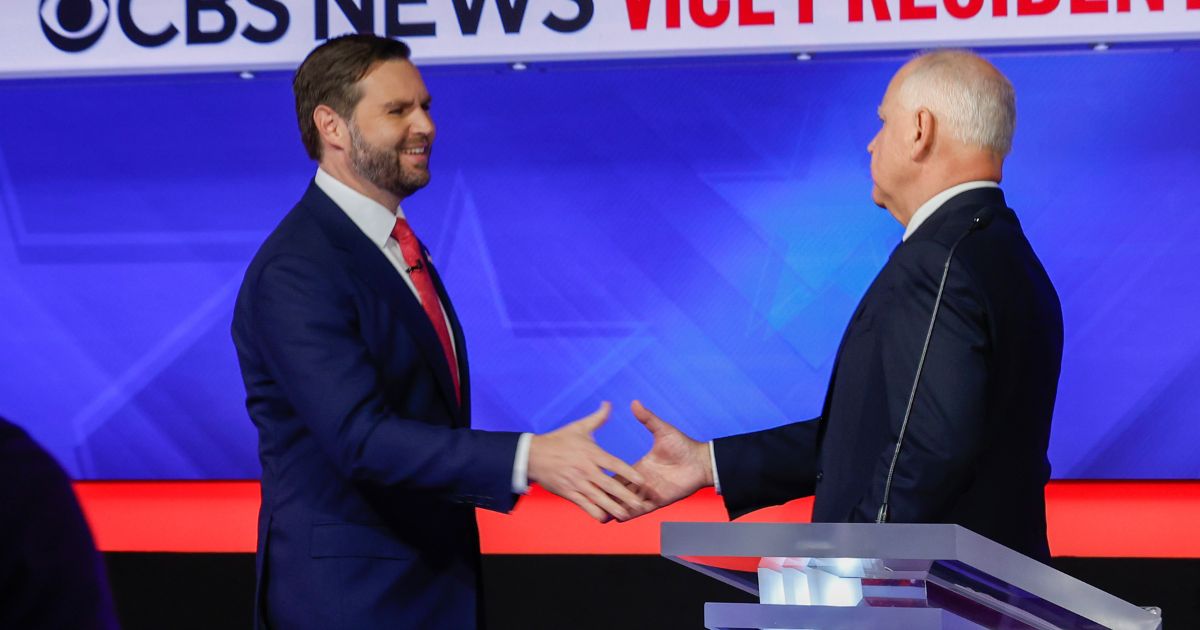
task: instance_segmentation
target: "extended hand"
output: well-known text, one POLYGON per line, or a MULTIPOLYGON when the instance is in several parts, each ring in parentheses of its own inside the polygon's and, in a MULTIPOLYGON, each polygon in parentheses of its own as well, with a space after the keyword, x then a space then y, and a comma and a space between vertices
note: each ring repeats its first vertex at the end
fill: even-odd
POLYGON ((530 481, 538 483, 549 491, 575 503, 599 522, 606 522, 611 516, 623 521, 649 510, 634 492, 603 471, 611 471, 636 484, 642 483, 642 476, 623 461, 599 448, 592 435, 607 419, 611 410, 611 404, 605 401, 597 411, 550 433, 533 436, 530 445, 528 475, 530 481))
POLYGON ((633 468, 641 474, 644 481, 640 483, 630 478, 630 487, 638 490, 639 495, 648 503, 646 512, 657 509, 689 496, 701 488, 713 485, 712 464, 708 445, 693 439, 658 417, 647 409, 638 401, 634 401, 631 406, 634 415, 653 435, 654 441, 651 449, 633 468))

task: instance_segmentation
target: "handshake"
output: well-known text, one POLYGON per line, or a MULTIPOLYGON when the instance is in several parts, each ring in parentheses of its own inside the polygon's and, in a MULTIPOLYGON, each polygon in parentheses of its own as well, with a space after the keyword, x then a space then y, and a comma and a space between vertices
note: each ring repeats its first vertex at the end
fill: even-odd
POLYGON ((653 414, 637 400, 631 406, 634 416, 654 436, 650 452, 632 466, 601 449, 592 435, 609 417, 611 406, 607 401, 595 412, 552 432, 533 436, 529 449, 528 480, 539 484, 547 490, 576 504, 600 523, 613 519, 624 521, 640 516, 686 497, 703 487, 713 485, 713 466, 708 445, 693 439, 653 414))

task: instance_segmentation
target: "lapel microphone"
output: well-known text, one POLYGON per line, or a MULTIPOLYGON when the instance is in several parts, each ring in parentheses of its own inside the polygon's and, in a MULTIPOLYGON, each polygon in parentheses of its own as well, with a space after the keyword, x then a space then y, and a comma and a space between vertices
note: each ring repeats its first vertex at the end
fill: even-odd
POLYGON ((930 320, 902 421, 895 450, 891 461, 886 479, 882 502, 876 517, 876 524, 886 523, 888 519, 889 499, 895 471, 910 418, 919 384, 941 303, 951 261, 959 244, 969 235, 987 227, 995 215, 993 207, 985 207, 977 212, 972 218, 969 227, 952 245, 945 262, 930 320))
POLYGON ((415 265, 404 268, 407 274, 411 274, 415 271, 423 271, 426 267, 424 261, 429 259, 429 252, 419 240, 418 241, 420 248, 421 258, 417 260, 415 265))

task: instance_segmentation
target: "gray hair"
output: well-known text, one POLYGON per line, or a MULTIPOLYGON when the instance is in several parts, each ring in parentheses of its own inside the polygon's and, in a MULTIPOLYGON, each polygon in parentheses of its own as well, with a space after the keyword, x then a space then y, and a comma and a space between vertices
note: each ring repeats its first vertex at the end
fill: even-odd
POLYGON ((900 102, 908 109, 926 108, 941 122, 946 125, 955 138, 964 143, 989 150, 1003 157, 1011 150, 1016 118, 1015 94, 1012 85, 1005 76, 976 54, 963 50, 940 50, 922 54, 914 59, 911 71, 899 89, 900 102))

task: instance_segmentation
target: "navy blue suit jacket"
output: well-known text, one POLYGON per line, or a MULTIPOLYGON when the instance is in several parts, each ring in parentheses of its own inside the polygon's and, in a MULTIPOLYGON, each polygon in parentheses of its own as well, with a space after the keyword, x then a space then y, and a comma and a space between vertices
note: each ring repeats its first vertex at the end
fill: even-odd
POLYGON ((968 236, 956 251, 889 499, 890 522, 956 523, 1032 557, 1047 560, 1044 488, 1050 474, 1047 450, 1061 361, 1063 337, 1061 308, 1055 290, 998 188, 968 190, 948 201, 895 250, 854 312, 838 351, 820 418, 716 441, 714 445, 724 503, 733 516, 815 493, 813 520, 819 522, 874 522, 949 248, 967 230, 974 215, 985 206, 998 209, 989 227, 968 236))
POLYGON ((450 320, 461 368, 463 405, 457 403, 448 366, 436 334, 422 306, 380 249, 313 183, 303 197, 268 238, 250 264, 238 297, 232 331, 247 392, 247 409, 258 430, 262 478, 262 505, 259 518, 257 622, 277 629, 468 628, 478 625, 479 549, 474 506, 507 512, 516 501, 510 483, 518 434, 470 430, 469 382, 463 332, 435 271, 432 275, 450 320))

